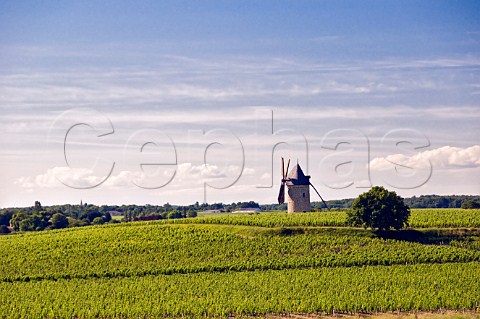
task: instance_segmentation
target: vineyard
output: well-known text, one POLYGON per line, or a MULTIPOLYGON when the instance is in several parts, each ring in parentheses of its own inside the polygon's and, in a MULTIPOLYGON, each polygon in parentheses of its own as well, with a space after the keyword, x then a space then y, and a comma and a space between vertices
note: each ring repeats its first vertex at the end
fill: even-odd
MULTIPOLYGON (((218 216, 205 216, 200 218, 183 220, 163 221, 167 223, 190 223, 221 224, 239 225, 269 227, 298 226, 346 226, 346 213, 341 211, 326 211, 328 212, 317 213, 313 212, 294 215, 283 213, 274 213, 251 215, 241 215, 225 214, 218 216)), ((480 209, 412 209, 410 219, 410 226, 414 228, 451 227, 480 227, 480 209)))
POLYGON ((378 233, 368 229, 345 227, 345 212, 326 212, 295 214, 278 213, 236 214, 73 228, 43 232, 29 232, 0 237, 2 260, 0 267, 0 318, 124 318, 256 316, 266 314, 409 311, 447 309, 476 311, 480 304, 480 210, 448 209, 422 209, 412 211, 409 229, 397 232, 378 233))

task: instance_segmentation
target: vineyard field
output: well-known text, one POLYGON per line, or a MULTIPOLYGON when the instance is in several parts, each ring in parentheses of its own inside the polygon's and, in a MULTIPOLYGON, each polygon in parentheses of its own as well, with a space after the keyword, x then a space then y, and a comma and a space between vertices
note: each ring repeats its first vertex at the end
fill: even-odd
POLYGON ((476 311, 480 303, 480 228, 475 224, 479 221, 480 210, 412 210, 410 229, 381 233, 366 229, 345 227, 345 212, 326 212, 295 214, 278 213, 238 214, 73 228, 52 231, 20 233, 0 237, 2 260, 0 267, 0 318, 99 318, 216 317, 275 314, 436 310, 444 309, 476 311))
MULTIPOLYGON (((161 222, 168 223, 194 223, 217 224, 226 224, 267 227, 298 226, 346 226, 346 211, 325 211, 323 212, 313 212, 294 215, 288 214, 284 212, 276 212, 257 214, 252 215, 246 214, 224 214, 205 216, 196 219, 168 220, 161 222)), ((437 228, 460 227, 480 227, 480 209, 452 209, 412 209, 409 223, 411 228, 437 228)))
POLYGON ((147 313, 149 318, 169 316, 198 316, 217 317, 231 315, 255 315, 271 313, 309 313, 341 311, 352 312, 366 311, 429 310, 444 308, 460 310, 464 308, 474 309, 480 295, 480 263, 453 264, 351 267, 260 271, 220 273, 184 274, 105 279, 82 279, 5 283, 0 284, 2 292, 0 309, 2 314, 10 314, 7 318, 143 318, 147 313), (43 303, 48 300, 48 307, 43 303))

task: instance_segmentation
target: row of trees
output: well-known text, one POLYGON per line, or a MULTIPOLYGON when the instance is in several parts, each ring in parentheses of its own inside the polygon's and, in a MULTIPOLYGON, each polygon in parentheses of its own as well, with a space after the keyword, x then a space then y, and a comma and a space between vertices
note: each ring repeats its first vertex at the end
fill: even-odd
MULTIPOLYGON (((466 205, 470 202, 474 202, 480 205, 480 196, 458 195, 445 196, 433 195, 424 195, 416 197, 416 196, 405 199, 405 203, 412 208, 470 208, 466 205)), ((475 207, 470 207, 471 208, 475 207)))
MULTIPOLYGON (((472 208, 480 208, 480 196, 460 195, 452 195, 448 196, 436 195, 422 195, 422 196, 407 198, 404 199, 405 204, 411 208, 463 208, 467 209, 472 208)), ((330 200, 326 201, 329 208, 332 209, 350 209, 352 206, 355 199, 351 198, 350 199, 330 200)), ((261 209, 266 211, 273 210, 286 210, 286 204, 269 204, 267 205, 261 205, 261 209)), ((321 210, 325 208, 322 202, 312 202, 311 204, 312 210, 321 210)))
POLYGON ((84 203, 77 205, 56 205, 44 207, 37 200, 33 207, 0 209, 0 233, 7 233, 10 231, 9 226, 15 231, 39 231, 49 229, 54 229, 102 224, 110 222, 121 222, 117 219, 112 219, 112 216, 123 216, 122 221, 126 222, 144 220, 170 219, 196 217, 198 211, 217 210, 229 212, 242 208, 260 208, 259 204, 253 201, 228 204, 219 203, 209 204, 205 203, 201 204, 197 203, 185 206, 175 206, 168 203, 161 205, 104 205, 100 206, 84 203))
POLYGON ((112 220, 110 213, 107 211, 100 211, 95 205, 77 205, 68 209, 60 209, 59 206, 43 207, 40 202, 36 201, 34 207, 2 209, 0 212, 0 232, 4 233, 9 232, 8 225, 15 231, 39 231, 49 229, 54 229, 83 226, 95 224, 103 224, 112 220))
POLYGON ((124 220, 128 222, 133 221, 139 221, 152 220, 167 219, 188 218, 197 216, 197 212, 193 210, 187 210, 182 207, 180 210, 176 209, 169 211, 165 211, 161 212, 159 211, 143 210, 139 209, 127 210, 123 213, 124 220))
POLYGON ((125 220, 128 221, 165 219, 197 217, 197 212, 202 211, 216 210, 224 212, 230 212, 244 208, 260 208, 259 204, 253 201, 247 202, 240 202, 228 204, 220 203, 216 203, 210 204, 206 203, 200 204, 197 201, 195 204, 183 206, 173 206, 168 203, 162 206, 147 205, 141 206, 132 205, 126 206, 116 207, 116 210, 122 212, 125 220))

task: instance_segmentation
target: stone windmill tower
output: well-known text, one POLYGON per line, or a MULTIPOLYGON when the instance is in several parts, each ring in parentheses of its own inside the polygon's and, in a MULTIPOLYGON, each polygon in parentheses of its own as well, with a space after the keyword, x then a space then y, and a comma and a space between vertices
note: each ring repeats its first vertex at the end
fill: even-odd
POLYGON ((287 187, 287 193, 288 213, 303 212, 307 212, 311 211, 310 200, 310 185, 314 189, 319 196, 326 207, 328 207, 323 199, 315 188, 310 182, 310 176, 305 175, 298 162, 289 173, 288 171, 290 160, 288 162, 286 172, 284 168, 284 160, 282 157, 282 181, 278 198, 279 205, 285 202, 285 184, 287 187), (285 175, 287 171, 288 175, 285 175))

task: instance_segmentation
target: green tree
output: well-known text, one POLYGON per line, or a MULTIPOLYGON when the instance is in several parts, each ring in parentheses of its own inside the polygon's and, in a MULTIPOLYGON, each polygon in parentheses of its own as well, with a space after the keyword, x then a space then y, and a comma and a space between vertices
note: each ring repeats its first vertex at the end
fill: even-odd
POLYGON ((98 217, 102 217, 103 215, 100 211, 99 213, 98 207, 90 205, 80 214, 78 219, 83 220, 81 219, 86 219, 90 222, 88 223, 92 223, 94 219, 98 217))
POLYGON ((14 214, 13 215, 10 221, 12 227, 14 231, 19 231, 20 229, 20 222, 25 219, 28 218, 28 214, 24 211, 20 211, 22 210, 18 211, 14 214))
POLYGON ((192 218, 193 217, 197 217, 197 212, 193 210, 189 210, 188 212, 187 210, 186 217, 192 218))
POLYGON ((105 221, 106 222, 110 222, 112 219, 111 214, 109 212, 105 212, 103 217, 105 221))
POLYGON ((44 229, 45 229, 45 223, 42 215, 38 214, 33 214, 35 215, 31 215, 26 218, 21 220, 19 224, 19 230, 22 231, 40 231, 44 229))
POLYGON ((52 226, 52 228, 57 229, 64 228, 68 227, 69 223, 69 222, 66 216, 61 213, 55 213, 52 217, 50 221, 52 226))
POLYGON ((89 225, 88 220, 79 220, 71 217, 67 217, 68 223, 68 227, 80 227, 89 225))
POLYGON ((10 226, 10 221, 14 213, 15 212, 11 211, 6 210, 1 212, 0 213, 0 225, 10 226))
POLYGON ((183 217, 181 212, 180 212, 176 210, 172 210, 174 211, 169 212, 167 216, 168 216, 168 219, 174 219, 181 218, 183 217))
POLYGON ((169 212, 173 210, 173 207, 167 202, 163 207, 165 212, 169 212))
POLYGON ((463 202, 461 206, 461 208, 466 209, 476 209, 480 208, 480 201, 470 200, 466 200, 468 201, 463 202))
POLYGON ((347 222, 354 226, 359 226, 375 228, 381 230, 387 230, 391 228, 398 230, 408 225, 408 219, 410 215, 410 208, 404 203, 403 199, 394 192, 386 189, 380 186, 375 186, 368 191, 358 196, 354 201, 351 209, 347 215, 347 222))
POLYGON ((95 217, 92 222, 93 225, 100 225, 105 223, 106 222, 104 217, 95 217))
POLYGON ((6 234, 10 233, 10 229, 5 225, 1 224, 3 225, 0 225, 0 234, 6 234))

